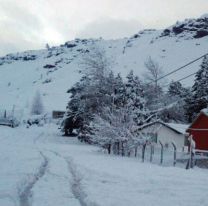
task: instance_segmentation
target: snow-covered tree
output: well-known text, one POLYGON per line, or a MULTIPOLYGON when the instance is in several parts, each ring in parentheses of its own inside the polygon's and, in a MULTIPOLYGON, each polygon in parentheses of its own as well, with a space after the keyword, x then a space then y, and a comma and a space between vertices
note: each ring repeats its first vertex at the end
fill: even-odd
POLYGON ((142 125, 147 117, 148 109, 147 111, 146 105, 146 101, 144 97, 144 95, 143 86, 141 81, 138 76, 135 76, 132 70, 130 72, 127 76, 127 81, 125 85, 125 101, 126 105, 125 105, 133 115, 133 117, 135 121, 138 125, 142 125))
POLYGON ((158 79, 163 75, 163 71, 161 65, 160 67, 159 63, 152 59, 152 57, 148 57, 148 58, 145 62, 144 64, 146 68, 146 73, 145 71, 144 76, 147 82, 153 82, 155 86, 155 89, 157 89, 157 87, 159 83, 158 84, 158 79))
POLYGON ((89 77, 92 77, 98 79, 102 79, 103 76, 108 76, 111 70, 111 67, 113 63, 111 59, 107 57, 106 53, 104 49, 99 47, 92 47, 89 53, 83 55, 81 62, 80 61, 81 73, 82 73, 89 77))
MULTIPOLYGON (((107 107, 103 109, 103 113, 96 115, 95 116, 91 124, 92 124, 93 130, 92 141, 102 146, 110 145, 111 146, 117 144, 122 144, 122 146, 125 151, 125 154, 129 149, 130 143, 138 142, 141 140, 138 138, 136 138, 135 131, 137 127, 137 126, 131 115, 130 113, 129 115, 129 110, 126 108, 115 109, 113 110, 107 107), (125 147, 124 145, 125 142, 125 147)), ((116 153, 117 153, 119 149, 118 148, 116 153)))
POLYGON ((182 123, 186 122, 185 112, 184 108, 185 102, 185 98, 188 94, 189 90, 187 88, 183 87, 181 83, 172 81, 169 85, 168 90, 166 94, 164 94, 164 98, 163 102, 165 103, 164 108, 159 114, 159 117, 165 122, 178 122, 182 123))
POLYGON ((38 90, 35 95, 32 103, 31 112, 32 115, 39 115, 43 113, 44 112, 44 108, 40 92, 38 90))
POLYGON ((146 85, 144 85, 144 89, 145 97, 147 102, 147 106, 151 109, 153 109, 155 110, 160 108, 164 105, 161 105, 161 100, 163 97, 162 85, 164 84, 164 80, 162 81, 158 81, 159 78, 163 75, 163 71, 159 64, 154 60, 150 57, 145 61, 145 63, 144 64, 146 68, 146 71, 143 76, 144 76, 144 78, 146 85))
MULTIPOLYGON (((80 81, 67 91, 72 94, 67 107, 66 118, 65 117, 64 129, 72 131, 73 128, 79 127, 81 130, 80 134, 86 134, 85 128, 87 128, 87 132, 94 133, 100 132, 104 133, 108 132, 110 135, 109 129, 112 125, 115 133, 120 131, 121 127, 127 129, 123 124, 127 125, 127 116, 135 125, 140 126, 151 121, 152 114, 146 107, 146 102, 144 96, 143 85, 141 80, 131 71, 130 71, 125 82, 122 78, 119 73, 116 77, 111 70, 112 65, 106 56, 104 51, 96 48, 95 50, 91 50, 90 54, 84 57, 81 64, 83 76, 80 81), (104 124, 106 127, 106 131, 99 131, 97 127, 102 128, 104 124), (118 118, 113 124, 113 117, 118 118), (119 123, 120 120, 120 126, 114 126, 113 125, 119 123), (108 113, 108 117, 104 116, 108 113), (94 122, 94 126, 90 125, 94 122), (112 112, 110 114, 106 111, 112 112)), ((125 137, 123 133, 120 137, 125 137)), ((128 139, 128 134, 126 134, 126 138, 128 139)), ((117 136, 113 137, 117 139, 117 136)))
MULTIPOLYGON (((67 107, 66 119, 71 119, 71 118, 75 121, 77 119, 81 120, 82 124, 81 128, 86 128, 86 124, 89 124, 93 117, 93 115, 102 112, 102 108, 112 103, 113 83, 114 76, 110 69, 110 64, 105 54, 104 50, 96 48, 90 52, 91 53, 86 55, 88 56, 84 56, 81 64, 82 68, 82 72, 83 76, 80 82, 76 83, 72 88, 67 91, 71 93, 71 97, 67 107)), ((70 122, 69 125, 73 125, 70 122)), ((68 120, 64 122, 69 122, 68 120)))
POLYGON ((125 104, 125 85, 121 76, 119 72, 115 78, 114 93, 114 104, 116 107, 117 108, 123 107, 125 104))
POLYGON ((179 97, 183 98, 185 95, 186 97, 187 89, 183 87, 181 83, 176 81, 177 82, 173 81, 172 81, 169 86, 168 91, 168 95, 171 97, 179 97))
POLYGON ((192 121, 200 111, 208 106, 208 55, 203 58, 202 63, 200 68, 196 74, 194 84, 192 88, 192 95, 188 97, 187 96, 186 103, 186 107, 185 105, 186 111, 186 113, 188 117, 189 121, 192 121))
POLYGON ((184 102, 185 102, 183 107, 185 111, 185 117, 187 121, 187 122, 191 123, 192 122, 194 118, 197 114, 195 111, 195 103, 194 96, 191 90, 190 89, 189 95, 188 95, 184 98, 184 102))
POLYGON ((204 57, 202 62, 201 67, 197 73, 196 74, 194 85, 193 84, 192 90, 194 94, 194 98, 197 99, 201 99, 203 101, 207 102, 208 96, 208 55, 204 57))

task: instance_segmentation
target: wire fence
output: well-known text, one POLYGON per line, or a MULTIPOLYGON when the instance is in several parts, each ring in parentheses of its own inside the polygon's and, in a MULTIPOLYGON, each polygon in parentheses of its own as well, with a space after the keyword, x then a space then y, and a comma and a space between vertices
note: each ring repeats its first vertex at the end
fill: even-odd
POLYGON ((126 146, 126 142, 116 142, 116 143, 104 145, 103 149, 107 150, 108 154, 112 154, 117 155, 132 157, 139 159, 142 162, 150 162, 150 163, 159 165, 164 166, 175 166, 188 169, 192 168, 196 165, 200 167, 208 168, 208 151, 203 151, 199 150, 193 153, 193 151, 182 151, 178 148, 176 146, 173 142, 171 143, 172 147, 167 147, 163 144, 160 142, 156 144, 157 143, 151 142, 147 142, 143 144, 139 144, 131 146, 132 147, 126 146))

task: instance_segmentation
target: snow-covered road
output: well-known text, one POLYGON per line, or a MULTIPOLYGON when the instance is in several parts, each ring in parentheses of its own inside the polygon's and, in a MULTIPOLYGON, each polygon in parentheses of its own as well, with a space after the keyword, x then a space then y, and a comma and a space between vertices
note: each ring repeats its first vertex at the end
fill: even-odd
POLYGON ((55 206, 59 205, 64 206, 124 206, 128 205, 135 206, 150 206, 154 205, 159 206, 207 206, 208 198, 208 171, 204 169, 199 169, 187 170, 179 168, 169 167, 163 167, 147 163, 142 163, 139 159, 123 157, 111 156, 102 153, 96 147, 79 143, 76 139, 70 138, 65 138, 58 135, 57 126, 51 124, 44 127, 32 127, 28 129, 22 126, 14 129, 6 127, 0 127, 0 206, 55 206))

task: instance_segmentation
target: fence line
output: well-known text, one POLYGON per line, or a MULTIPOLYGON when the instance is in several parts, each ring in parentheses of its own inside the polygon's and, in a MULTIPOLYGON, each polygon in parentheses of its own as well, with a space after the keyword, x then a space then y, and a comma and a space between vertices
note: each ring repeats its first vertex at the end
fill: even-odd
POLYGON ((157 144, 153 142, 149 142, 147 141, 142 144, 137 144, 129 146, 128 146, 126 141, 122 141, 120 142, 116 142, 111 144, 107 144, 102 147, 109 152, 107 153, 110 154, 119 155, 123 156, 134 157, 139 159, 143 162, 148 162, 165 166, 177 166, 185 168, 191 168, 196 164, 196 161, 201 160, 207 160, 208 162, 208 151, 196 150, 194 151, 199 152, 204 152, 205 156, 199 155, 197 153, 192 156, 192 157, 191 156, 191 152, 178 151, 176 146, 172 141, 171 143, 172 147, 166 148, 164 144, 161 142, 157 144), (190 156, 192 159, 191 160, 190 162, 190 156), (188 164, 191 164, 190 167, 188 164))

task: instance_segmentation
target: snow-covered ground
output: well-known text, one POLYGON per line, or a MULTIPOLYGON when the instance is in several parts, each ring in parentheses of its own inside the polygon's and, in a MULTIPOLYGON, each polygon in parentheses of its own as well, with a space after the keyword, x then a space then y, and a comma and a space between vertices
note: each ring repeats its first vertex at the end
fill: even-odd
POLYGON ((43 127, 38 127, 34 126, 28 129, 23 126, 14 129, 7 127, 0 126, 0 149, 1 153, 0 158, 0 206, 55 206, 59 205, 64 206, 111 206, 120 205, 118 206, 135 205, 150 206, 154 205, 161 206, 206 206, 208 201, 207 188, 208 183, 207 170, 197 168, 186 170, 182 168, 172 167, 164 167, 154 164, 146 163, 142 163, 140 159, 107 155, 102 152, 96 147, 79 143, 76 139, 63 137, 58 134, 57 126, 53 124, 49 124, 43 127))

